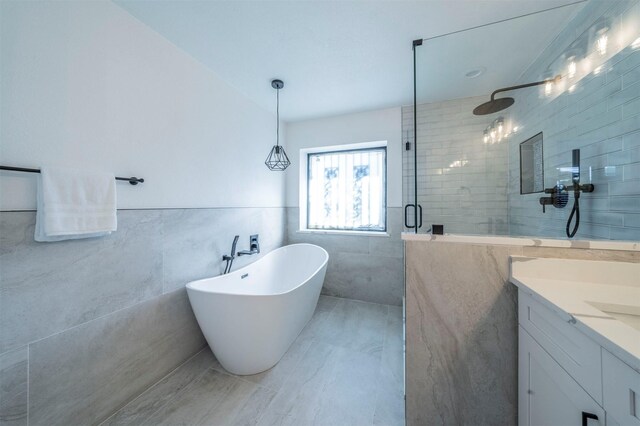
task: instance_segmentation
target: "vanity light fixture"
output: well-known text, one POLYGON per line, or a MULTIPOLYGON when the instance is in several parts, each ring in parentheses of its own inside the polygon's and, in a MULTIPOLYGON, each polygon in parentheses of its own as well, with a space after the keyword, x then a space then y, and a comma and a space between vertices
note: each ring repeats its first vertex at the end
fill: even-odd
POLYGON ((275 78, 271 83, 272 87, 277 90, 277 136, 276 143, 271 150, 264 164, 272 171, 284 171, 291 163, 283 147, 279 145, 279 90, 284 87, 283 81, 275 78))
POLYGON ((547 81, 544 86, 544 95, 548 97, 552 95, 553 91, 553 82, 551 81, 547 81))
POLYGON ((501 142, 503 138, 509 137, 509 133, 506 130, 505 122, 502 116, 495 119, 483 132, 483 140, 484 144, 494 144, 497 142, 501 142))
POLYGON ((575 53, 572 52, 568 55, 567 60, 567 77, 572 80, 575 76, 577 72, 577 57, 575 53))
POLYGON ((607 19, 603 19, 598 22, 594 28, 595 48, 598 53, 602 56, 606 55, 607 51, 608 43, 608 34, 610 26, 607 19))

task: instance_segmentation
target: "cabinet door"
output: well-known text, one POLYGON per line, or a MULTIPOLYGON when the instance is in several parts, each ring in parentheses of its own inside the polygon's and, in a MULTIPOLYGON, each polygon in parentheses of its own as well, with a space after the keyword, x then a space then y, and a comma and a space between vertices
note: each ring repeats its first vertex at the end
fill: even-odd
POLYGON ((640 374, 623 362, 607 351, 603 349, 603 364, 604 406, 607 412, 607 425, 610 426, 622 425, 627 426, 640 426, 640 374))
MULTIPOLYGON (((574 379, 520 326, 519 335, 519 426, 580 426, 585 424, 589 426, 605 426, 605 420, 604 411, 574 379)), ((600 371, 594 371, 593 374, 600 374, 600 371)))

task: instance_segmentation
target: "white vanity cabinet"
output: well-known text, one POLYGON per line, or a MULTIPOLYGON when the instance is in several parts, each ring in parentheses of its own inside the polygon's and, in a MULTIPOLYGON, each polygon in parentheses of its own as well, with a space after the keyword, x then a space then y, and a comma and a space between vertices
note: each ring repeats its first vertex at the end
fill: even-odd
POLYGON ((548 425, 573 425, 578 426, 586 423, 589 426, 605 426, 605 420, 604 411, 574 379, 520 326, 519 331, 519 426, 548 425))
POLYGON ((607 426, 625 426, 629 425, 634 426, 640 426, 640 373, 634 370, 607 351, 603 349, 603 362, 602 369, 604 401, 604 407, 607 413, 607 426))
POLYGON ((640 263, 510 256, 510 280, 518 289, 519 359, 518 383, 519 426, 640 426, 640 278, 640 263))
POLYGON ((640 374, 600 346, 563 317, 519 289, 519 369, 518 373, 519 409, 519 426, 640 426, 640 374))

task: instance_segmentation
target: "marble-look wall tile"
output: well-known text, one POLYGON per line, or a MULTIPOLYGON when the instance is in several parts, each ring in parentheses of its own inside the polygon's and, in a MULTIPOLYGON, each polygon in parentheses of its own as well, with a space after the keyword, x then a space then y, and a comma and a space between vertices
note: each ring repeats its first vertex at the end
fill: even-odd
POLYGON ((388 236, 367 236, 311 233, 299 232, 299 209, 291 207, 287 209, 287 244, 300 243, 309 243, 319 245, 327 250, 330 257, 322 294, 376 303, 396 305, 402 305, 404 273, 404 249, 401 237, 403 226, 402 208, 389 208, 387 220, 388 236))
MULTIPOLYGON (((31 344, 30 415, 32 424, 63 422, 70 419, 91 422, 103 419, 137 396, 145 388, 173 370, 182 361, 202 346, 203 339, 183 291, 174 293, 191 280, 219 275, 223 269, 222 255, 229 252, 234 235, 240 234, 237 250, 248 248, 249 234, 259 233, 262 254, 235 259, 234 270, 250 263, 283 244, 285 236, 285 208, 220 208, 208 209, 118 210, 118 230, 107 237, 51 243, 36 243, 33 239, 35 212, 0 212, 0 351, 3 361, 15 358, 14 349, 31 344), (45 371, 56 372, 48 376, 45 371)), ((12 394, 3 394, 2 419, 8 411, 12 418, 26 421, 26 373, 24 379, 24 420, 14 413, 20 410, 18 384, 9 386, 7 376, 2 378, 2 390, 12 394)))
POLYGON ((517 424, 517 301, 515 288, 508 282, 508 255, 522 255, 522 247, 419 242, 406 242, 407 269, 406 334, 406 399, 408 425, 441 424, 517 424))
POLYGON ((331 256, 331 252, 323 290, 323 294, 345 298, 361 300, 369 302, 395 305, 402 305, 403 285, 403 273, 404 263, 402 258, 385 257, 363 254, 348 254, 338 253, 331 256))
POLYGON ((2 253, 0 260, 0 352, 4 352, 161 294, 162 290, 162 255, 161 251, 162 231, 159 211, 118 211, 118 231, 106 237, 50 243, 36 243, 33 238, 35 212, 0 212, 0 222, 2 253))
POLYGON ((240 257, 234 260, 233 269, 235 270, 255 261, 269 252, 283 245, 285 229, 285 210, 281 208, 222 208, 218 209, 186 209, 164 210, 162 214, 162 223, 164 234, 162 249, 164 262, 164 292, 172 291, 185 286, 190 281, 214 276, 222 274, 225 264, 222 260, 222 256, 229 253, 235 235, 240 235, 237 251, 249 248, 249 235, 259 234, 261 252, 259 255, 240 257))
POLYGON ((95 320, 31 344, 29 356, 29 424, 37 425, 95 424, 101 421, 156 382, 203 347, 205 343, 189 304, 185 290, 178 290, 95 320))
POLYGON ((27 407, 28 351, 27 346, 19 349, 0 355, 0 426, 16 426, 27 425, 27 407))

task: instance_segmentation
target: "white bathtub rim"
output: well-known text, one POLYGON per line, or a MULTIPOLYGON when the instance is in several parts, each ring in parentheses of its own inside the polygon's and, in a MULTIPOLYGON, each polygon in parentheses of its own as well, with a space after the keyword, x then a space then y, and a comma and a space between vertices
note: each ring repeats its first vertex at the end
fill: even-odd
POLYGON ((272 297, 285 295, 294 291, 310 281, 313 277, 327 265, 329 258, 328 252, 322 247, 314 244, 306 243, 296 243, 282 246, 268 253, 263 257, 254 262, 228 274, 223 274, 192 281, 186 284, 187 290, 204 293, 230 296, 247 297, 272 297), (325 256, 324 261, 304 280, 299 284, 286 291, 278 293, 258 294, 250 294, 223 292, 214 290, 209 290, 201 288, 194 288, 194 285, 204 281, 213 280, 224 277, 226 275, 242 275, 243 271, 252 267, 255 263, 263 261, 273 254, 280 250, 290 247, 295 247, 297 246, 310 246, 321 249, 325 256))

